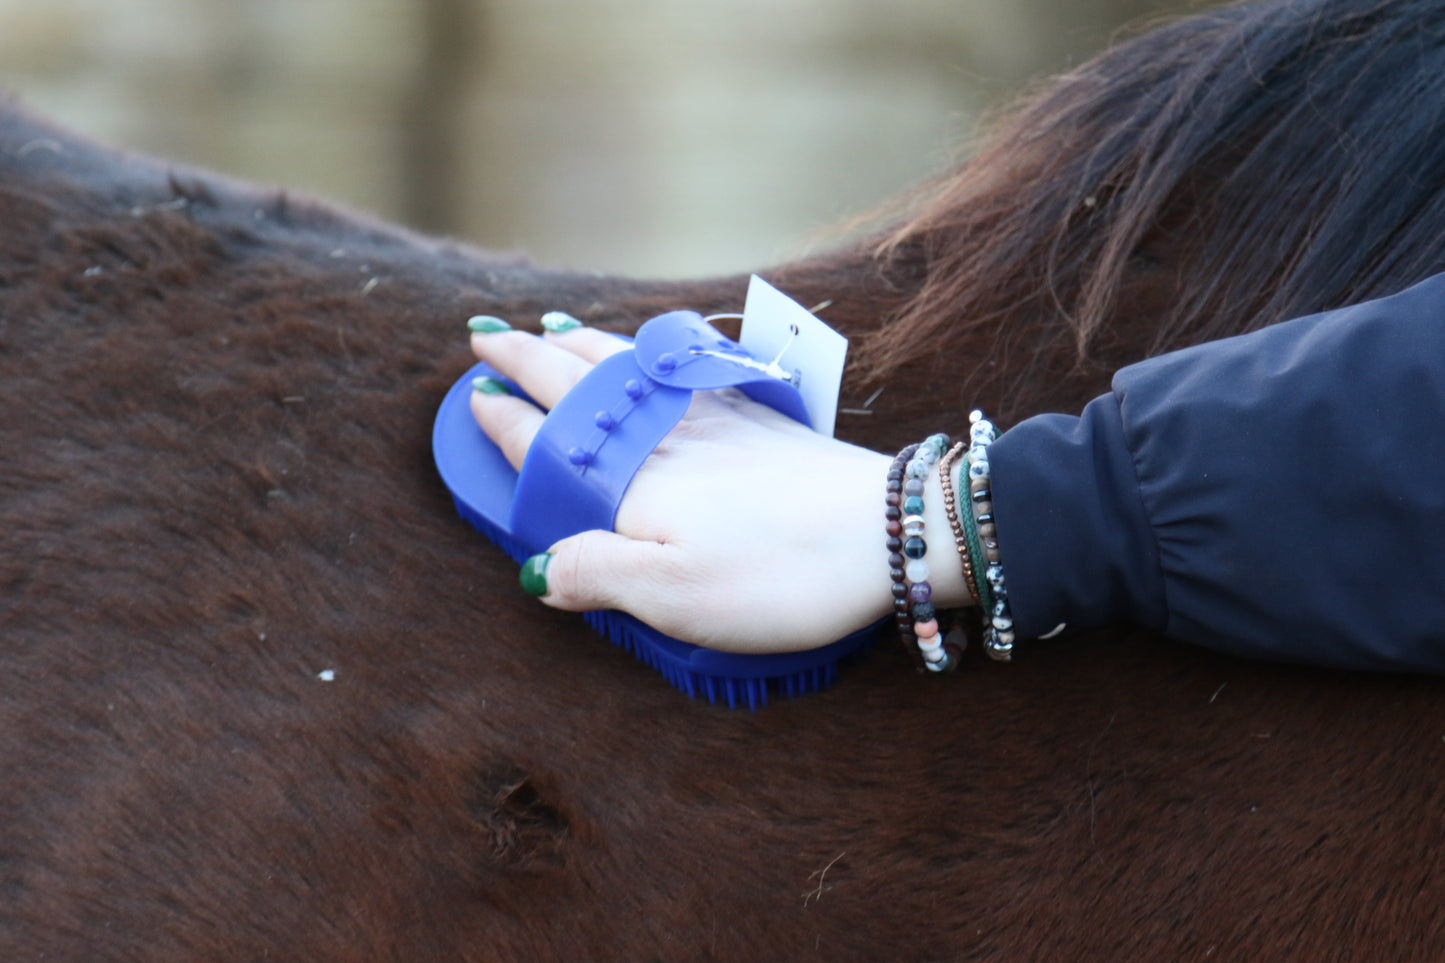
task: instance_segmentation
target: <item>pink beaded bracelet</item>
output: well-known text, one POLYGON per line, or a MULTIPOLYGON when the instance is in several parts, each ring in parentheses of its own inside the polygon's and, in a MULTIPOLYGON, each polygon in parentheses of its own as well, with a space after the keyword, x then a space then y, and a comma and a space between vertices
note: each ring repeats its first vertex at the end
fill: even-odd
POLYGON ((926 669, 935 672, 949 672, 957 666, 960 654, 958 647, 941 641, 927 562, 923 495, 928 475, 949 446, 949 436, 936 434, 900 453, 889 470, 887 495, 890 560, 895 617, 905 641, 911 636, 916 643, 926 669))

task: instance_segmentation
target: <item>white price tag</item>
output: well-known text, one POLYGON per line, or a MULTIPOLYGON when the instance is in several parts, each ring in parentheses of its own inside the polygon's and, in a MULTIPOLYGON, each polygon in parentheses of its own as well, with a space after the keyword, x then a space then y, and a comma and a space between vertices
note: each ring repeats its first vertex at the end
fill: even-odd
POLYGON ((848 345, 847 339, 807 310, 755 274, 750 281, 745 304, 739 342, 754 357, 764 362, 776 359, 779 366, 793 375, 815 431, 831 437, 834 433, 841 382, 848 345))

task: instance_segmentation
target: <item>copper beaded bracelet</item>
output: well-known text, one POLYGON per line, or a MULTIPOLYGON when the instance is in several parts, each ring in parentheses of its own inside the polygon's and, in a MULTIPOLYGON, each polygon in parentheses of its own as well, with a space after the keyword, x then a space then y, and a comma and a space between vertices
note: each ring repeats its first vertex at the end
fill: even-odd
POLYGON ((976 602, 980 597, 972 555, 964 528, 960 521, 957 499, 952 478, 952 470, 956 460, 969 448, 969 443, 961 440, 952 447, 939 462, 940 482, 944 498, 945 510, 954 538, 956 548, 959 554, 965 584, 976 602))

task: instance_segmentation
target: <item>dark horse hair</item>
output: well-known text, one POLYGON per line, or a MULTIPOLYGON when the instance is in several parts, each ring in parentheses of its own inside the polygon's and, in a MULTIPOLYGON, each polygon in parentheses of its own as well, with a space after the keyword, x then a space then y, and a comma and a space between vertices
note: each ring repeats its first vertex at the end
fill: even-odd
MULTIPOLYGON (((97 146, 0 102, 0 961, 910 960, 1445 959, 1442 682, 1240 662, 1126 627, 1025 645, 1007 668, 974 660, 949 679, 920 678, 900 646, 881 644, 826 692, 737 713, 687 699, 581 622, 521 597, 513 564, 458 520, 430 462, 429 427, 444 391, 469 368, 462 319, 485 311, 525 325, 554 308, 620 331, 667 309, 737 310, 746 278, 660 284, 545 270, 279 194, 97 146)), ((882 450, 960 425, 975 402, 1011 418, 1085 403, 1119 366, 1154 352, 1397 289, 1445 267, 1444 4, 1437 0, 1277 0, 1210 11, 1135 38, 1037 92, 982 140, 975 157, 927 188, 868 238, 764 273, 861 345, 847 379, 839 435, 882 450)), ((793 465, 778 470, 780 498, 797 485, 815 483, 793 465)))
MULTIPOLYGON (((1044 88, 997 129, 974 158, 935 182, 925 205, 878 246, 884 263, 919 281, 915 292, 870 343, 871 374, 883 381, 939 342, 970 328, 987 331, 1012 389, 1039 375, 1085 374, 1094 380, 1145 352, 1156 353, 1388 293, 1445 268, 1445 5, 1429 0, 1289 0, 1224 7, 1164 26, 1101 56, 1044 88)), ((989 378, 953 357, 965 393, 981 389, 989 378)))

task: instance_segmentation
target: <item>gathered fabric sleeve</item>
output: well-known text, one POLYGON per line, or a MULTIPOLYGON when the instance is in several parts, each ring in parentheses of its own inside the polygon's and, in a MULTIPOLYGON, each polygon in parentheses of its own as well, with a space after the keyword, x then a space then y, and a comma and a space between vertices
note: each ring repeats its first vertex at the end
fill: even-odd
POLYGON ((990 449, 995 521, 1018 637, 1038 636, 1064 622, 1073 630, 1129 621, 1185 641, 1244 656, 1356 669, 1445 671, 1445 274, 1393 295, 1154 358, 1118 371, 1109 394, 1096 399, 1079 416, 1047 415, 1029 419, 1003 434, 990 449))

